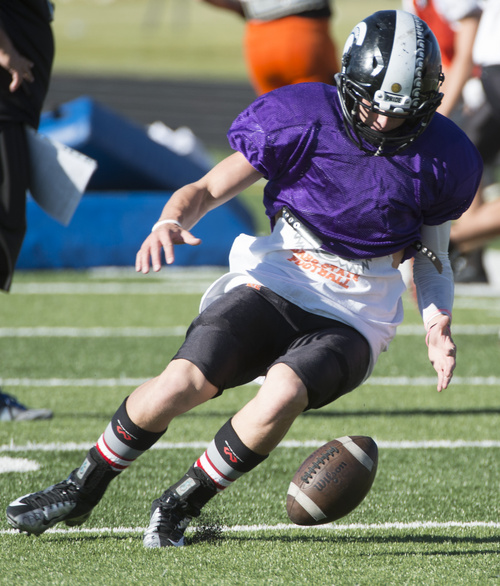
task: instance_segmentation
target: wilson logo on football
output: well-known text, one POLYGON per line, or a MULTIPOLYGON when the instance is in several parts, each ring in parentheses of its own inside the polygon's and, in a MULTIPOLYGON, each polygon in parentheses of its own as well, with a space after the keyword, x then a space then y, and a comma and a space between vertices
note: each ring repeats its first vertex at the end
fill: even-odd
POLYGON ((120 426, 116 426, 118 427, 116 429, 118 434, 121 434, 126 441, 130 441, 132 439, 130 435, 120 426))

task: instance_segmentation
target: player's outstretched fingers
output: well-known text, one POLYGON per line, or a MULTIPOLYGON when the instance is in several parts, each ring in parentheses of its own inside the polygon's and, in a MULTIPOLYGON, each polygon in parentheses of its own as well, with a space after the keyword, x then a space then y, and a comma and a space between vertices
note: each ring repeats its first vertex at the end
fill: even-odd
POLYGON ((156 238, 152 238, 149 236, 144 242, 137 253, 135 267, 137 272, 141 272, 144 274, 148 274, 151 265, 155 271, 159 271, 161 267, 161 260, 162 244, 156 238))

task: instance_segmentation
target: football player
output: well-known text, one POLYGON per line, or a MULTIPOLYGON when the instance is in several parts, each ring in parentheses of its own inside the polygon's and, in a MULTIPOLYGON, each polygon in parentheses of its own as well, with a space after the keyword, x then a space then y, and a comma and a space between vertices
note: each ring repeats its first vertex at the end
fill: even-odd
POLYGON ((198 181, 175 191, 137 254, 136 268, 138 272, 160 271, 163 254, 168 265, 174 262, 174 244, 200 245, 192 229, 200 218, 263 177, 267 180, 262 200, 273 231, 266 237, 238 236, 231 251, 229 272, 213 284, 203 297, 201 313, 190 326, 184 343, 162 374, 138 387, 122 404, 82 464, 63 481, 43 491, 21 497, 7 507, 8 523, 22 531, 39 534, 61 520, 70 526, 83 524, 111 481, 162 436, 173 418, 229 389, 265 377, 257 394, 219 430, 212 441, 183 477, 153 502, 149 526, 144 535, 145 547, 184 546, 184 530, 210 499, 267 458, 302 412, 320 408, 359 386, 370 374, 381 352, 386 351, 403 317, 402 296, 406 288, 398 265, 414 256, 414 278, 425 329, 429 359, 437 374, 437 391, 448 388, 455 366, 455 347, 450 330, 454 283, 447 254, 450 223, 467 209, 479 184, 482 168, 481 158, 465 134, 451 121, 435 112, 441 101, 441 59, 437 41, 425 22, 404 11, 379 11, 357 24, 346 43, 336 87, 315 82, 284 87, 260 97, 236 118, 227 134, 234 152, 198 181))

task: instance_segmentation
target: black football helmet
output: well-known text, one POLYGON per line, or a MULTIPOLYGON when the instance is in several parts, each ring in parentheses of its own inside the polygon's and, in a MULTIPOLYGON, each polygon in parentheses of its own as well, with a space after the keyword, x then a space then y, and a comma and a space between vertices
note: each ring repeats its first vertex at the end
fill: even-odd
POLYGON ((362 150, 377 156, 391 156, 408 147, 427 127, 443 97, 439 90, 444 78, 441 66, 441 55, 437 40, 426 23, 410 13, 400 10, 387 10, 374 13, 356 25, 347 40, 343 51, 341 72, 335 76, 346 130, 350 139, 362 150), (359 117, 360 107, 390 117, 404 117, 405 122, 395 130, 384 132, 374 130, 362 122, 359 117))

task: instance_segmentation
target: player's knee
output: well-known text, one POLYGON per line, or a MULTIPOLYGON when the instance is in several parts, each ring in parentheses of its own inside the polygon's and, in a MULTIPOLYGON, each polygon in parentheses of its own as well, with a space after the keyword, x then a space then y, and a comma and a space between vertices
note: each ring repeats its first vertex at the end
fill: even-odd
POLYGON ((213 397, 217 393, 217 388, 209 382, 196 366, 187 360, 180 359, 172 361, 157 379, 157 393, 175 414, 184 413, 213 397))
POLYGON ((274 408, 276 412, 289 416, 297 416, 307 407, 308 401, 308 395, 307 390, 303 382, 291 368, 284 364, 275 364, 269 371, 262 389, 266 396, 265 400, 270 408, 274 408))

